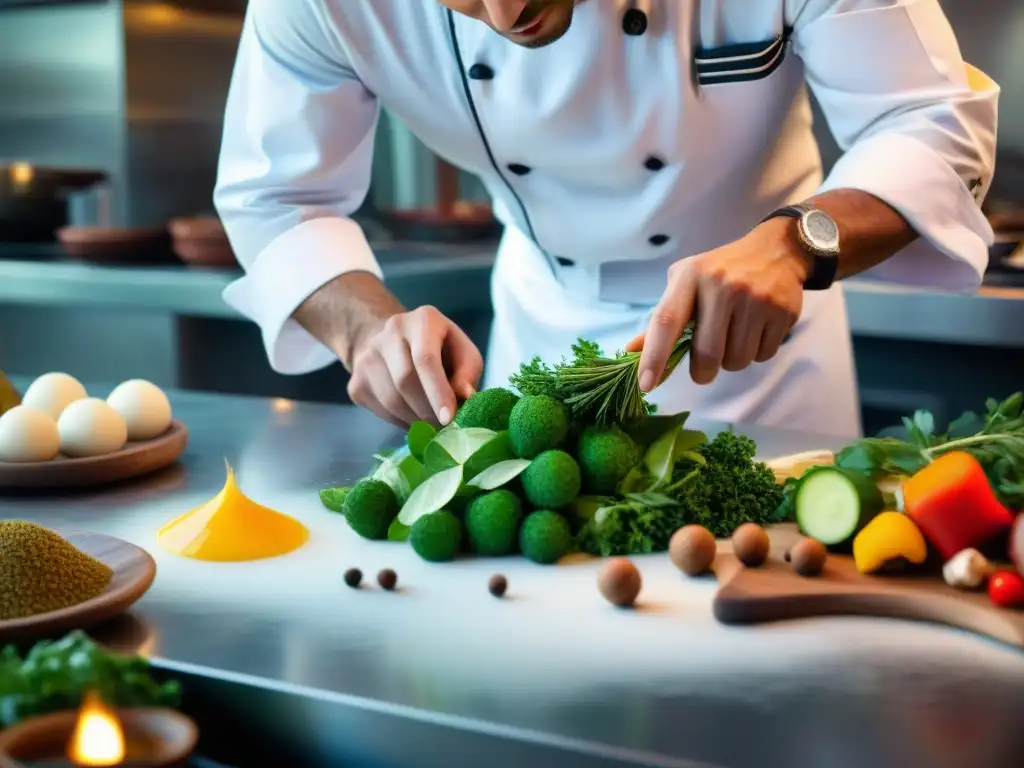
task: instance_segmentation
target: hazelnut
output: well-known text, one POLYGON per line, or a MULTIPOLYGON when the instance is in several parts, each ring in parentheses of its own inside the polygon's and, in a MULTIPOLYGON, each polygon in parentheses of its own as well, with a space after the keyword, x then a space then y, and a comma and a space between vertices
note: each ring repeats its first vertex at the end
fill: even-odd
POLYGON ((674 532, 669 544, 669 552, 672 562, 680 571, 689 576, 697 576, 706 572, 711 566, 714 561, 717 550, 717 542, 709 530, 699 525, 687 525, 674 532))
POLYGON ((631 607, 635 602, 641 589, 642 582, 640 572, 632 562, 625 558, 617 557, 609 560, 603 565, 598 575, 598 587, 602 595, 612 604, 619 607, 631 607))
POLYGON ((745 523, 735 530, 732 536, 733 549, 736 557, 747 567, 759 567, 764 564, 767 559, 770 548, 770 540, 766 531, 760 526, 754 523, 745 523))
POLYGON ((377 576, 377 581, 381 588, 387 591, 391 591, 395 589, 397 582, 397 575, 395 571, 391 569, 382 569, 377 576))
POLYGON ((805 537, 796 542, 787 553, 786 558, 792 565, 795 572, 801 576, 810 577, 818 575, 822 570, 827 559, 827 548, 819 541, 809 537, 805 537))
POLYGON ((508 583, 506 577, 500 574, 495 574, 490 579, 488 583, 488 590, 492 596, 499 598, 503 597, 507 590, 508 583))

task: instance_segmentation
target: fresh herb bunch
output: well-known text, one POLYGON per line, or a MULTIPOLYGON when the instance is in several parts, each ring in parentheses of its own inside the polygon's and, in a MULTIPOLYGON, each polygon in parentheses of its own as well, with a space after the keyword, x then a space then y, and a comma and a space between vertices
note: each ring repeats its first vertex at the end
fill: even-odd
POLYGON ((743 523, 752 522, 765 525, 781 521, 780 506, 782 491, 773 473, 765 464, 754 461, 756 446, 753 440, 727 430, 703 445, 681 449, 678 442, 673 451, 680 456, 672 467, 670 477, 663 479, 646 473, 634 475, 624 481, 620 496, 594 502, 577 536, 578 545, 583 551, 603 556, 636 554, 665 551, 675 530, 689 524, 701 524, 719 538, 728 536, 743 523))
POLYGON ((969 411, 952 422, 944 432, 937 431, 933 414, 923 410, 917 411, 913 417, 903 419, 902 427, 888 430, 881 436, 859 440, 836 455, 836 465, 864 472, 877 480, 887 476, 911 476, 940 455, 953 451, 964 451, 974 455, 982 465, 1000 500, 1009 507, 1016 509, 1024 508, 1024 395, 1019 391, 1004 400, 988 399, 984 416, 969 411))
POLYGON ((93 643, 83 632, 75 631, 59 640, 38 642, 22 659, 15 646, 6 646, 0 653, 0 727, 7 727, 24 719, 56 711, 79 707, 86 691, 95 691, 107 703, 118 707, 178 706, 180 699, 180 686, 174 681, 159 683, 150 675, 148 662, 143 657, 114 654, 93 643))
MULTIPOLYGON (((613 357, 606 357, 598 345, 580 338, 572 348, 573 358, 550 367, 538 357, 521 366, 519 373, 510 377, 510 384, 525 395, 548 395, 560 400, 569 407, 575 420, 587 424, 614 424, 626 425, 637 422, 653 411, 639 385, 639 373, 640 352, 618 353, 613 357)), ((692 342, 693 327, 691 323, 676 343, 666 365, 665 376, 671 374, 688 353, 692 342)))

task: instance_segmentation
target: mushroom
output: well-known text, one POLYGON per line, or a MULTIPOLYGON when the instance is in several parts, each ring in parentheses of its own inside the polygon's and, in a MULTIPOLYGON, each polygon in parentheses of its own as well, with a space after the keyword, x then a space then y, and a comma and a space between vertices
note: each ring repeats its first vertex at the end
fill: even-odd
POLYGON ((950 586, 962 589, 976 589, 982 586, 995 569, 984 556, 977 550, 970 547, 959 552, 943 565, 943 576, 946 583, 950 586))

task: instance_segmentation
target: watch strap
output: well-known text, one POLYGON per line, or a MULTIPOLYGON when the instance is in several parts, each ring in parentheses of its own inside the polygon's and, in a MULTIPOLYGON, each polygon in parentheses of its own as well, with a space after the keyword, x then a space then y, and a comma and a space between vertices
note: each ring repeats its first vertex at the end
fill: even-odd
POLYGON ((760 223, 764 223, 774 218, 783 217, 787 217, 795 219, 800 219, 806 213, 812 210, 811 206, 802 203, 787 206, 776 210, 764 218, 760 223))
MULTIPOLYGON (((834 255, 829 255, 814 251, 804 244, 804 248, 812 258, 811 270, 803 286, 805 290, 819 291, 828 289, 834 284, 838 269, 838 258, 834 255)), ((799 203, 780 208, 765 217, 761 223, 780 217, 786 217, 801 220, 805 214, 813 210, 812 206, 803 203, 799 203)))

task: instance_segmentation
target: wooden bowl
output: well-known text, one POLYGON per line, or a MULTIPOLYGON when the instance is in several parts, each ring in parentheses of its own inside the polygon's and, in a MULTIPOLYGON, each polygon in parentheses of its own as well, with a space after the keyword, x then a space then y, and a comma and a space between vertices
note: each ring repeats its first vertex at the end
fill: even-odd
POLYGON ((56 636, 78 629, 85 629, 102 623, 124 613, 147 592, 155 579, 156 565, 152 557, 142 548, 121 539, 97 533, 76 531, 56 531, 77 548, 109 566, 113 571, 112 579, 103 593, 92 599, 71 607, 27 617, 0 621, 0 643, 21 642, 56 636))
POLYGON ((174 251, 181 260, 190 265, 209 267, 237 267, 238 263, 223 225, 216 217, 177 218, 170 222, 168 227, 172 237, 174 251))
POLYGON ((180 422, 174 421, 165 433, 151 440, 127 443, 120 451, 96 457, 70 458, 60 456, 50 461, 27 463, 0 462, 0 489, 31 488, 85 487, 95 486, 138 477, 168 466, 178 459, 187 445, 188 429, 180 422))
POLYGON ((67 254, 71 257, 87 261, 104 263, 145 262, 155 263, 168 261, 170 256, 170 236, 165 228, 113 228, 82 226, 70 226, 58 229, 57 236, 67 254))

